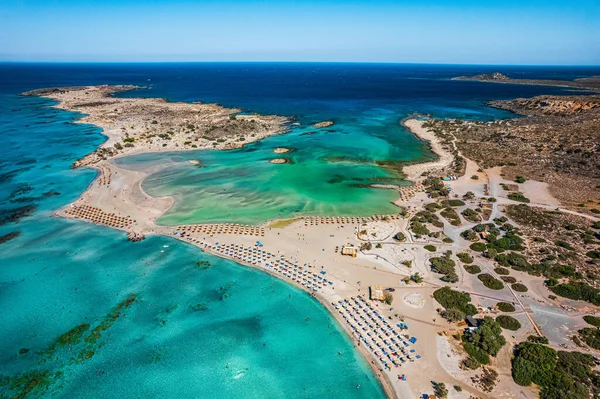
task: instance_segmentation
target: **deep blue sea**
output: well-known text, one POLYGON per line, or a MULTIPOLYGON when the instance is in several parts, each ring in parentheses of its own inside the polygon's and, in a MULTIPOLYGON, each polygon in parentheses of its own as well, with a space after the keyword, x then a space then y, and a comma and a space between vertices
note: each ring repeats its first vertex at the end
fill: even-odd
MULTIPOLYGON (((85 223, 53 218, 52 212, 77 198, 95 176, 94 170, 70 169, 72 162, 93 150, 105 140, 97 127, 72 123, 78 115, 47 107, 53 103, 42 98, 18 97, 22 91, 50 86, 116 84, 144 85, 149 88, 124 94, 130 96, 165 97, 174 101, 208 101, 259 113, 294 116, 306 124, 335 118, 347 127, 366 118, 377 119, 378 124, 360 123, 361 133, 385 140, 387 135, 407 134, 397 129, 397 122, 414 111, 436 116, 487 119, 507 117, 506 113, 485 107, 487 100, 569 93, 559 88, 450 81, 453 76, 499 71, 513 77, 567 79, 600 75, 600 68, 499 67, 368 64, 0 64, 0 236, 17 231, 20 235, 0 246, 0 375, 11 377, 12 386, 0 384, 0 395, 9 397, 27 388, 18 385, 16 376, 35 374, 39 384, 27 397, 86 398, 232 398, 311 398, 320 397, 375 398, 383 396, 380 386, 341 329, 317 302, 302 292, 263 273, 201 253, 198 249, 168 238, 153 237, 139 243, 129 243, 123 233, 85 223), (213 265, 205 271, 194 266, 199 260, 207 260, 213 265), (117 306, 133 294, 136 301, 117 310, 117 306), (101 335, 85 340, 98 326, 101 335), (109 317, 120 309, 119 318, 109 317), (76 326, 82 326, 79 340, 76 326)), ((402 154, 401 141, 389 140, 396 154, 402 154)))

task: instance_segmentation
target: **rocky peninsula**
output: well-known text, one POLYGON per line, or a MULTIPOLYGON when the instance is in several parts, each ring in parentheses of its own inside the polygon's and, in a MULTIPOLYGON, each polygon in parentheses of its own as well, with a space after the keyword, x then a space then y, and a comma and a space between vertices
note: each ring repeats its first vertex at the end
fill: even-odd
POLYGON ((110 86, 83 86, 40 89, 22 93, 26 96, 39 96, 49 98, 58 102, 54 107, 86 114, 77 122, 93 124, 100 127, 108 139, 97 150, 74 163, 74 167, 95 165, 101 161, 116 157, 144 152, 204 149, 234 149, 271 135, 284 132, 289 119, 279 116, 239 115, 240 109, 227 108, 216 104, 177 102, 171 102, 161 98, 128 98, 114 96, 118 93, 134 90, 144 90, 144 88, 128 85, 112 85, 110 86))

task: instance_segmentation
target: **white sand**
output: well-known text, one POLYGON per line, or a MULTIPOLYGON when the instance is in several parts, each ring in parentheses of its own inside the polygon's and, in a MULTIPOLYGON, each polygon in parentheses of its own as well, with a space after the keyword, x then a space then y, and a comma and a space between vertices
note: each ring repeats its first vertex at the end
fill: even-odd
POLYGON ((444 149, 440 141, 433 132, 423 127, 424 122, 416 119, 408 119, 402 123, 407 128, 420 139, 428 142, 432 151, 439 157, 436 161, 414 164, 404 167, 403 170, 409 180, 415 182, 419 180, 423 173, 433 170, 441 170, 451 165, 453 159, 453 155, 444 149))

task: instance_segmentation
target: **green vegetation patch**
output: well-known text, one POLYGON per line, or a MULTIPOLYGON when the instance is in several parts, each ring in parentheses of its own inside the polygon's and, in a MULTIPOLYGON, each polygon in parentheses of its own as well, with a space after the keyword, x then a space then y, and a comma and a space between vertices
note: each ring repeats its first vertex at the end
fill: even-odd
POLYGON ((590 315, 587 315, 583 317, 584 321, 589 324, 596 327, 600 327, 600 317, 598 317, 590 315))
POLYGON ((522 194, 524 193, 516 192, 518 193, 509 193, 507 197, 508 197, 508 199, 519 202, 528 203, 530 203, 530 200, 526 197, 522 194))
POLYGON ((600 291, 584 282, 569 281, 568 283, 559 284, 550 288, 552 292, 559 296, 575 300, 582 300, 593 304, 600 307, 600 291))
POLYGON ((424 247, 427 251, 434 252, 436 251, 436 247, 433 245, 425 245, 424 247))
POLYGON ((511 286, 512 289, 517 292, 527 292, 528 290, 527 286, 521 283, 513 283, 511 286))
POLYGON ((487 288, 495 290, 500 290, 504 288, 504 284, 499 280, 490 275, 490 274, 485 273, 477 276, 478 278, 487 288))
POLYGON ((404 233, 400 232, 398 232, 394 237, 394 239, 400 242, 402 242, 406 241, 406 237, 404 233))
POLYGON ((484 243, 477 242, 472 244, 471 244, 469 248, 472 250, 477 252, 481 252, 485 251, 487 247, 486 246, 484 243))
POLYGON ((481 219, 478 213, 472 209, 470 208, 465 208, 461 213, 465 219, 471 222, 475 223, 480 221, 481 219))
POLYGON ((464 252, 462 253, 458 253, 457 256, 460 261, 465 264, 469 264, 473 263, 474 259, 473 258, 469 253, 464 252))
POLYGON ((514 312, 515 310, 515 308, 513 304, 508 302, 498 302, 496 305, 500 311, 505 312, 514 312))
POLYGON ((473 331, 469 331, 464 334, 462 338, 464 347, 468 354, 478 360, 481 364, 489 364, 489 355, 496 356, 502 347, 506 344, 506 340, 502 334, 502 329, 500 325, 490 317, 486 316, 482 321, 477 329, 473 331))
POLYGON ((584 328, 578 331, 583 340, 591 348, 599 350, 600 348, 600 329, 596 328, 584 328))
POLYGON ((461 225, 461 221, 459 216, 457 212, 453 209, 448 207, 443 210, 440 214, 443 217, 448 220, 449 223, 454 226, 459 226, 461 225))
POLYGON ((430 259, 432 271, 445 275, 441 280, 448 282, 458 282, 458 277, 455 268, 455 262, 447 257, 435 257, 430 259))
POLYGON ((475 265, 468 265, 464 266, 464 268, 468 273, 473 274, 478 274, 481 272, 481 268, 479 266, 475 265))
POLYGON ((510 275, 510 271, 507 269, 503 267, 496 267, 495 269, 494 267, 494 272, 499 275, 505 275, 503 276, 510 275))
POLYGON ((520 330, 521 326, 520 322, 515 318, 511 316, 505 315, 501 315, 496 318, 496 322, 503 328, 508 330, 515 331, 520 330))
POLYGON ((588 386, 597 385, 598 377, 593 371, 594 359, 592 355, 576 352, 559 352, 540 344, 528 342, 522 342, 517 346, 512 363, 512 375, 515 382, 520 385, 528 386, 533 382, 541 387, 540 398, 545 399, 560 398, 569 399, 586 398, 590 397, 588 386))
POLYGON ((447 310, 456 309, 462 312, 466 315, 473 315, 477 313, 477 310, 474 305, 471 304, 471 298, 469 294, 452 290, 450 287, 444 287, 435 291, 433 295, 436 301, 447 310))
POLYGON ((465 204, 465 202, 461 200, 457 199, 450 199, 442 201, 442 205, 445 207, 457 207, 464 206, 465 204))

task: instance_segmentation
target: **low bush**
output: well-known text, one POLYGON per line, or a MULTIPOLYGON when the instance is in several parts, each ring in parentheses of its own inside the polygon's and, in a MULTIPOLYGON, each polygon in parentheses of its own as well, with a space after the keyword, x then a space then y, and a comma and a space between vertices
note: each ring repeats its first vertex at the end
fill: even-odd
POLYGON ((468 208, 466 208, 460 213, 469 221, 474 222, 478 222, 480 221, 480 217, 478 213, 472 209, 468 208))
POLYGON ((505 276, 510 274, 510 271, 508 269, 501 267, 498 267, 494 268, 495 273, 499 275, 503 275, 505 276))
POLYGON ((600 350, 600 329, 596 328, 586 328, 579 330, 579 334, 587 345, 594 349, 600 350))
POLYGON ((521 193, 509 193, 507 197, 508 197, 508 199, 519 202, 528 203, 531 201, 521 193))
POLYGON ((498 302, 496 305, 500 311, 505 312, 514 312, 515 310, 515 308, 513 304, 508 302, 498 302))
POLYGON ((449 200, 444 200, 442 203, 444 207, 455 207, 464 206, 465 204, 465 202, 461 200, 457 199, 447 199, 449 200))
POLYGON ((505 315, 501 315, 496 318, 496 322, 503 328, 508 330, 515 331, 519 330, 521 328, 521 324, 518 320, 511 316, 505 315))
POLYGON ((504 288, 504 284, 499 280, 495 278, 489 274, 484 273, 477 276, 478 278, 487 288, 495 290, 500 290, 504 288))
POLYGON ((530 335, 529 337, 528 335, 527 341, 529 342, 541 344, 548 344, 549 342, 549 340, 545 337, 541 337, 534 335, 530 335))
POLYGON ((400 242, 402 242, 406 241, 406 237, 404 233, 400 232, 398 232, 394 237, 394 239, 400 242))
POLYGON ((468 265, 464 266, 464 268, 468 273, 473 274, 478 274, 481 272, 481 268, 479 266, 475 265, 468 265))
POLYGON ((462 252, 464 253, 458 253, 457 255, 458 259, 463 263, 468 264, 474 263, 472 262, 474 261, 472 257, 469 253, 462 252))
POLYGON ((550 288, 551 291, 557 295, 575 300, 583 300, 591 303, 597 306, 600 306, 600 291, 584 282, 569 281, 568 283, 564 283, 550 288))
POLYGON ((500 278, 503 282, 511 284, 516 282, 518 280, 514 277, 510 276, 501 276, 500 278))
POLYGON ((593 316, 589 315, 587 315, 583 317, 584 321, 589 324, 596 327, 600 327, 600 318, 598 317, 593 316))
POLYGON ((430 252, 434 252, 436 251, 436 247, 433 245, 425 245, 423 248, 430 252))
POLYGON ((452 309, 456 309, 462 311, 466 315, 473 315, 477 313, 475 306, 470 303, 471 299, 469 294, 456 291, 453 290, 449 287, 444 287, 435 291, 433 295, 436 301, 447 310, 452 309))
POLYGON ((430 259, 431 265, 434 272, 442 274, 447 274, 455 271, 455 262, 449 258, 443 257, 434 257, 430 259))
POLYGON ((483 243, 477 242, 470 245, 470 249, 477 252, 482 252, 486 250, 486 245, 483 243))
POLYGON ((462 338, 464 347, 468 354, 472 356, 483 364, 489 363, 489 355, 496 356, 502 347, 506 344, 506 340, 502 334, 502 329, 499 324, 490 317, 486 316, 481 322, 476 330, 465 332, 462 338))
POLYGON ((468 368, 474 370, 479 368, 480 366, 481 368, 481 363, 475 358, 471 356, 468 356, 467 358, 463 360, 463 365, 468 368))
POLYGON ((527 286, 521 283, 513 283, 511 286, 512 289, 517 292, 527 292, 528 290, 527 286))
POLYGON ((474 346, 472 343, 466 342, 462 344, 465 350, 469 355, 471 357, 476 360, 479 364, 489 364, 490 360, 489 359, 489 355, 483 351, 474 346))

